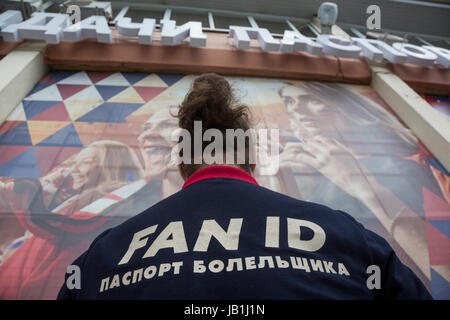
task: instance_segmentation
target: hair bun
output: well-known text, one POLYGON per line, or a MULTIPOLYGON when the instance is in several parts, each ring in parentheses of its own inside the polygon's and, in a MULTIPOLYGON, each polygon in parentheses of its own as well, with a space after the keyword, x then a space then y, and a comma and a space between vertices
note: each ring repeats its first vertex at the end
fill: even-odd
POLYGON ((231 86, 225 78, 216 74, 211 73, 200 76, 193 81, 191 88, 181 105, 178 115, 179 123, 179 127, 187 130, 193 132, 194 121, 201 121, 203 130, 213 128, 221 130, 241 128, 245 130, 248 129, 248 108, 242 105, 234 106, 236 102, 231 86))

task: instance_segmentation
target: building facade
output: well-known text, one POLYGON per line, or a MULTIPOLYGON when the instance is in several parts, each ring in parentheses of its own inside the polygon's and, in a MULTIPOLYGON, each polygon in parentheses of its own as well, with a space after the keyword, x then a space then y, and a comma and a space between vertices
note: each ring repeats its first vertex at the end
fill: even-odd
POLYGON ((241 101, 249 106, 257 128, 279 129, 279 168, 272 175, 260 174, 255 177, 261 185, 299 199, 317 202, 349 213, 366 227, 387 239, 402 261, 414 271, 436 299, 450 299, 450 128, 449 124, 450 62, 448 16, 450 5, 445 3, 402 1, 391 7, 389 1, 360 2, 352 8, 337 0, 338 21, 317 14, 319 7, 315 1, 285 1, 276 6, 267 1, 242 3, 238 1, 200 5, 194 1, 171 1, 160 4, 104 2, 58 4, 50 1, 29 1, 19 6, 16 1, 2 1, 0 5, 0 68, 2 75, 0 82, 0 187, 0 299, 53 299, 63 283, 67 266, 87 248, 93 238, 109 227, 117 225, 180 189, 182 184, 175 167, 167 165, 171 147, 170 134, 178 125, 171 113, 181 102, 195 77, 200 73, 214 72, 225 75, 241 101), (328 143, 316 152, 327 164, 321 165, 302 161, 295 147, 319 137, 327 138, 328 143), (377 25, 377 9, 365 10, 374 3, 381 11, 381 27, 371 28, 368 19, 377 25), (435 18, 425 25, 418 25, 414 20, 420 14, 435 18), (157 171, 161 178, 152 179, 157 171))

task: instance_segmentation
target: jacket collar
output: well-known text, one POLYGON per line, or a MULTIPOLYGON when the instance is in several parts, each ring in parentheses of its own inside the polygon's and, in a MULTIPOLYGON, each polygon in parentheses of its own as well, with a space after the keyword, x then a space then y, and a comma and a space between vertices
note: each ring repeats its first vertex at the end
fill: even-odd
POLYGON ((212 178, 230 178, 237 179, 252 183, 258 185, 256 181, 250 174, 243 170, 239 168, 231 166, 215 165, 213 166, 209 166, 201 169, 192 174, 185 182, 182 188, 183 189, 192 184, 199 181, 212 178))

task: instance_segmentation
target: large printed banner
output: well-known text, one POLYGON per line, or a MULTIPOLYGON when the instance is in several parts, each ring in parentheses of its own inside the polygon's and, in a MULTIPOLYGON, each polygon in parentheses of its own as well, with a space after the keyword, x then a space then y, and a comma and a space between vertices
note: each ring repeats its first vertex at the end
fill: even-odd
MULTIPOLYGON (((187 75, 108 72, 52 71, 43 78, 0 127, 0 299, 54 299, 63 283, 66 269, 90 244, 94 238, 108 228, 115 226, 181 189, 182 181, 175 166, 167 166, 172 144, 171 135, 178 126, 172 112, 181 102, 195 76, 187 75)), ((275 79, 230 77, 236 96, 250 107, 254 123, 258 128, 280 129, 280 146, 279 169, 276 174, 256 176, 257 181, 263 186, 302 200, 317 202, 349 213, 365 226, 387 239, 398 255, 421 279, 436 299, 450 299, 450 175, 426 148, 395 116, 391 110, 370 87, 275 79)))
POLYGON ((450 96, 435 95, 425 94, 421 94, 421 95, 432 107, 438 111, 449 120, 450 120, 450 96))

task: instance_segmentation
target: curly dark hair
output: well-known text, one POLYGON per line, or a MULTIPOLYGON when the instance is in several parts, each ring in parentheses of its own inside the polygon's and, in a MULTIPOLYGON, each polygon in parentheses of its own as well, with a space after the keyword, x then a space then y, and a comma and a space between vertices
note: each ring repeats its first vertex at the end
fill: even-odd
MULTIPOLYGON (((202 134, 209 129, 216 129, 221 131, 224 137, 223 146, 227 145, 225 137, 226 129, 241 129, 247 132, 251 125, 249 108, 237 100, 229 83, 224 77, 214 73, 207 73, 196 78, 193 82, 189 91, 181 104, 177 115, 179 127, 188 131, 194 137, 194 121, 202 121, 202 134)), ((181 166, 187 178, 206 164, 194 164, 192 160, 190 164, 181 163, 181 166)), ((246 139, 245 145, 246 159, 245 164, 239 164, 238 167, 250 173, 251 167, 249 160, 250 140, 246 139)), ((208 144, 203 142, 202 152, 208 144)), ((193 139, 191 139, 192 146, 191 150, 193 150, 193 139)), ((235 140, 235 154, 237 144, 235 140)))

